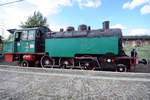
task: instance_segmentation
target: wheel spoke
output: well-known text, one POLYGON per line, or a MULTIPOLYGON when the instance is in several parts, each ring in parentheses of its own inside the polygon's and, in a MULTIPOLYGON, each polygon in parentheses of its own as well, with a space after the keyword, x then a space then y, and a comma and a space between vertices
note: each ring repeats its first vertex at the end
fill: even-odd
POLYGON ((96 66, 97 65, 99 64, 95 64, 97 63, 93 60, 91 59, 83 59, 85 60, 81 60, 80 63, 81 69, 90 70, 94 70, 96 66))
MULTIPOLYGON (((74 65, 74 62, 72 58, 60 58, 59 65, 60 65, 60 68, 69 68, 70 66, 73 66, 74 65), (68 67, 69 66, 69 67, 68 67)), ((72 68, 72 67, 71 67, 72 68)))
POLYGON ((49 68, 53 67, 54 61, 48 56, 43 56, 41 59, 41 66, 44 68, 49 68))

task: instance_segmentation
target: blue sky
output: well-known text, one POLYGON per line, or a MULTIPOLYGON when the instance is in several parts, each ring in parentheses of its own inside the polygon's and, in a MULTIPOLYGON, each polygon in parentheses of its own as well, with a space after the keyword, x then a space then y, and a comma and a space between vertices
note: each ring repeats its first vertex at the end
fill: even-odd
MULTIPOLYGON (((61 28, 65 28, 68 26, 73 26, 77 29, 78 25, 83 24, 87 24, 85 25, 91 26, 92 29, 95 29, 102 28, 102 22, 109 19, 111 28, 121 28, 123 32, 123 35, 150 35, 150 0, 24 0, 24 1, 16 3, 3 6, 0 6, 0 35, 1 35, 3 31, 4 38, 8 36, 8 34, 5 30, 12 28, 19 28, 18 26, 20 23, 25 21, 28 17, 32 15, 34 11, 40 11, 46 18, 47 16, 49 26, 51 30, 56 31, 57 31, 61 28)), ((8 2, 15 1, 17 0, 0 0, 0 4, 6 3, 8 2)))

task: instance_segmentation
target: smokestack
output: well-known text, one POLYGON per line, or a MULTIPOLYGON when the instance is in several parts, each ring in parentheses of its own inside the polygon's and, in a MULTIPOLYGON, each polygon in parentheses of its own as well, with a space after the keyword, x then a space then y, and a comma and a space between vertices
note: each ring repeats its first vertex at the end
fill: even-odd
POLYGON ((103 29, 105 30, 109 29, 109 21, 104 21, 103 24, 103 29))
POLYGON ((64 29, 62 28, 60 28, 60 32, 64 32, 64 29))

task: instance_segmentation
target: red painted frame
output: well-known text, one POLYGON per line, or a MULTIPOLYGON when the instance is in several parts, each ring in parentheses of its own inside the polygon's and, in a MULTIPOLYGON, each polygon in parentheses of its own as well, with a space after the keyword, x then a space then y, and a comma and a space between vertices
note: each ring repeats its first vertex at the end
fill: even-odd
POLYGON ((4 54, 5 58, 5 61, 10 62, 14 61, 13 60, 13 54, 4 54))
POLYGON ((117 59, 124 60, 122 59, 127 60, 131 61, 130 62, 130 72, 132 72, 132 63, 134 66, 134 72, 136 68, 136 64, 138 64, 138 58, 136 57, 117 57, 117 59))
POLYGON ((14 61, 13 57, 14 59, 14 56, 18 56, 19 58, 18 62, 19 60, 19 63, 21 58, 20 57, 22 55, 40 55, 38 56, 42 55, 41 56, 46 54, 44 53, 5 53, 4 56, 5 57, 5 61, 9 62, 13 62, 14 61))

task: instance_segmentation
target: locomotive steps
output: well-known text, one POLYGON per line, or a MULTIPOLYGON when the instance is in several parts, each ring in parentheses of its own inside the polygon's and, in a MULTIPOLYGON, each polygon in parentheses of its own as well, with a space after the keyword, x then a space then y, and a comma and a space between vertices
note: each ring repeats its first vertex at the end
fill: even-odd
POLYGON ((118 100, 140 100, 141 98, 145 100, 149 100, 150 98, 150 74, 146 73, 130 73, 108 72, 92 71, 78 70, 56 69, 50 69, 34 68, 30 67, 26 68, 15 66, 8 66, 0 65, 0 98, 3 99, 13 99, 18 100, 22 99, 31 100, 38 100, 36 99, 49 100, 53 99, 62 100, 107 100, 111 99, 118 100))

